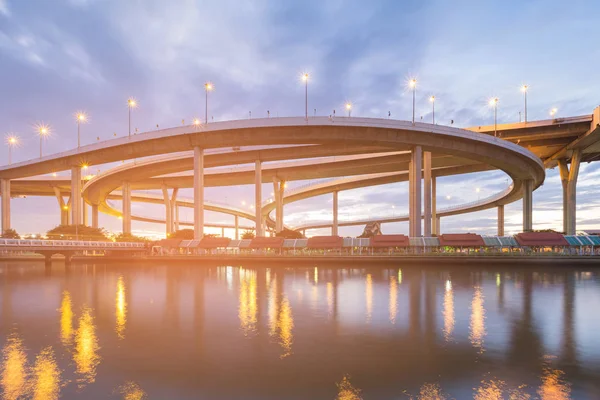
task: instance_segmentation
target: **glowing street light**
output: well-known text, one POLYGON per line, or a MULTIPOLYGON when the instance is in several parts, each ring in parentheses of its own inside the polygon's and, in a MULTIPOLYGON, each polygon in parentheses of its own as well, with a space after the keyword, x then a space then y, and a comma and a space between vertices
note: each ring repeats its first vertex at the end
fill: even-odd
POLYGON ((345 105, 345 107, 348 112, 348 117, 351 117, 352 104, 349 102, 348 101, 345 105))
POLYGON ((132 109, 137 107, 137 102, 134 97, 130 97, 127 101, 127 103, 129 111, 129 138, 131 135, 131 111, 132 109))
POLYGON ((17 145, 18 145, 19 141, 17 136, 12 135, 8 137, 7 137, 6 141, 8 146, 8 165, 12 164, 12 148, 17 145))
POLYGON ((411 90, 412 88, 413 96, 413 100, 412 119, 412 123, 414 126, 415 122, 415 104, 416 92, 417 80, 414 78, 413 78, 409 80, 408 85, 411 90))
POLYGON ((86 123, 87 121, 87 116, 85 113, 81 112, 77 112, 75 116, 76 116, 77 125, 78 131, 78 140, 77 147, 79 150, 80 146, 80 124, 82 123, 86 123))
POLYGON ((301 77, 305 84, 305 119, 308 120, 308 99, 307 101, 308 93, 308 87, 309 75, 308 73, 304 73, 301 77))
POLYGON ((435 97, 433 94, 429 99, 432 104, 432 124, 436 125, 435 124, 435 97))
POLYGON ((550 114, 553 119, 554 119, 557 112, 557 108, 553 108, 550 110, 550 114))
POLYGON ((214 87, 212 83, 210 82, 206 82, 204 86, 205 88, 205 124, 208 124, 208 95, 209 91, 212 91, 214 87))
POLYGON ((42 145, 44 137, 48 136, 50 134, 50 130, 49 126, 42 124, 38 124, 36 127, 37 132, 40 137, 40 157, 41 159, 43 154, 42 149, 42 145))
POLYGON ((527 99, 528 85, 524 84, 523 86, 522 84, 521 90, 524 94, 524 122, 527 123, 527 99))
POLYGON ((490 99, 489 103, 494 109, 494 135, 496 138, 497 134, 497 107, 499 99, 497 97, 493 97, 495 98, 490 99))

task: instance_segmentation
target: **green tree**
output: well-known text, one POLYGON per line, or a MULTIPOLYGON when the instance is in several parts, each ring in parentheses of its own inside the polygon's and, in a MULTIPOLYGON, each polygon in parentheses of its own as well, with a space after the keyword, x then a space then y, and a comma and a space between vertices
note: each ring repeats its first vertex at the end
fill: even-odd
POLYGON ((284 228, 284 229, 276 234, 277 237, 282 237, 286 239, 303 239, 304 237, 300 231, 293 230, 286 228, 284 228))
POLYGON ((6 229, 0 236, 1 238, 12 239, 19 239, 21 238, 19 234, 13 229, 6 229))
POLYGON ((194 230, 192 229, 181 229, 183 230, 178 230, 174 232, 167 236, 170 239, 194 240, 194 230))
POLYGON ((241 236, 241 239, 254 239, 255 237, 255 233, 253 231, 247 230, 243 232, 241 236))
POLYGON ((114 236, 115 241, 118 242, 147 242, 151 241, 149 238, 132 235, 131 233, 121 233, 119 234, 114 236))
POLYGON ((50 240, 74 240, 97 241, 108 241, 107 232, 102 228, 95 228, 83 225, 60 225, 48 231, 46 235, 50 240))

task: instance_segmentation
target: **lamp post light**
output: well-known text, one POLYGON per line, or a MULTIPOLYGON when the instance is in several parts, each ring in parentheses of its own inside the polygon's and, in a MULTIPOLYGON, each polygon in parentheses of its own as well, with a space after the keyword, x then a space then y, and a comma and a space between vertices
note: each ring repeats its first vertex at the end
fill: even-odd
POLYGON ((409 88, 411 88, 413 93, 412 112, 412 123, 414 126, 415 122, 415 105, 417 80, 414 78, 412 79, 410 79, 408 84, 409 86, 409 88))
POLYGON ((209 91, 212 91, 214 86, 213 85, 211 82, 206 82, 204 86, 205 88, 205 124, 208 124, 208 95, 209 91))
POLYGON ((495 97, 491 99, 489 103, 494 109, 494 135, 496 138, 497 134, 497 106, 499 99, 496 97, 495 97))
POLYGON ((12 148, 17 145, 18 145, 18 138, 15 136, 10 136, 7 138, 8 150, 8 163, 9 165, 12 164, 12 148))
POLYGON ((550 114, 553 119, 554 119, 557 112, 557 108, 553 108, 550 110, 550 114))
POLYGON ((50 128, 47 126, 42 124, 37 126, 37 130, 40 137, 40 158, 42 158, 43 154, 42 146, 44 137, 46 137, 50 132, 50 128))
POLYGON ((435 96, 434 95, 430 96, 430 99, 429 99, 432 104, 432 124, 436 125, 435 124, 435 96))
POLYGON ((129 116, 128 120, 129 124, 129 128, 128 130, 129 138, 131 135, 131 111, 132 109, 137 107, 137 102, 134 98, 130 97, 127 101, 129 112, 129 116))
POLYGON ((77 145, 78 150, 80 147, 80 127, 81 123, 83 123, 87 122, 87 116, 86 114, 82 112, 78 112, 77 114, 76 112, 77 130, 78 128, 77 137, 78 138, 77 145))
POLYGON ((522 85, 521 89, 524 94, 524 122, 527 123, 527 99, 528 85, 524 84, 526 85, 522 85))
POLYGON ((345 105, 346 109, 348 112, 348 117, 351 117, 352 104, 349 102, 348 101, 345 105))
POLYGON ((302 76, 302 80, 304 81, 305 85, 305 119, 308 120, 308 85, 309 75, 308 73, 304 73, 302 76))
POLYGON ((201 124, 201 121, 197 118, 196 117, 193 121, 193 125, 194 125, 197 131, 201 124))

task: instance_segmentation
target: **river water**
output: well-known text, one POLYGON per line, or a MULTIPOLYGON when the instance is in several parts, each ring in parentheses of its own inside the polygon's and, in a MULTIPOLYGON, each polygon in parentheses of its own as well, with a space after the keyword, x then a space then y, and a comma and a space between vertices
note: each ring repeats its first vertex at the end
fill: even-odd
POLYGON ((37 263, 0 263, 0 345, 2 349, 0 389, 5 399, 29 398, 50 399, 405 399, 600 399, 600 271, 595 269, 537 268, 515 265, 508 268, 374 267, 370 268, 276 267, 92 265, 65 267, 56 263, 50 270, 37 263))

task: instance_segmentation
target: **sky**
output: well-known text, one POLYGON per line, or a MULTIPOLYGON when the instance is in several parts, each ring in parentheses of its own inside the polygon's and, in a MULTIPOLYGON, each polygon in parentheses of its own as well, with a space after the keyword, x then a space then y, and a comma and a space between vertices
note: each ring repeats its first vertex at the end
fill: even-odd
MULTIPOLYGON (((492 96, 499 97, 498 123, 517 122, 524 105, 520 85, 529 84, 528 120, 547 119, 551 108, 557 107, 559 117, 590 114, 598 104, 600 47, 593 33, 597 28, 596 1, 505 1, 501 2, 424 0, 420 1, 263 1, 53 0, 0 0, 0 99, 0 133, 18 135, 22 144, 13 150, 13 163, 39 156, 39 140, 32 126, 43 121, 52 127, 52 136, 43 143, 44 155, 74 148, 78 140, 74 113, 81 110, 89 114, 89 123, 82 126, 82 145, 127 135, 127 99, 133 95, 140 105, 133 113, 132 126, 142 131, 175 126, 204 114, 204 82, 213 81, 215 89, 210 95, 210 117, 216 121, 254 117, 302 115, 304 111, 304 89, 298 78, 303 71, 310 72, 309 108, 324 116, 352 101, 354 116, 375 117, 411 118, 412 97, 405 88, 408 77, 418 78, 416 117, 431 118, 429 95, 436 95, 436 122, 462 127, 493 123, 493 113, 486 101, 492 96)), ((409 206, 406 182, 339 193, 340 220, 405 213, 409 206)), ((472 201, 491 195, 506 186, 506 176, 501 171, 440 178, 438 185, 438 208, 472 201)), ((56 198, 12 199, 12 225, 19 233, 43 233, 61 222, 56 198)), ((600 229, 600 162, 581 166, 578 190, 578 229, 600 229)), ((534 229, 562 229, 561 186, 557 170, 548 170, 545 184, 534 192, 534 229)), ((332 200, 329 194, 285 206, 285 223, 293 226, 303 222, 332 220, 332 200)), ((442 219, 442 232, 475 232, 489 234, 496 233, 496 209, 442 219)), ((253 186, 207 190, 207 200, 227 200, 232 205, 253 199, 253 186)), ((506 232, 518 232, 521 226, 521 203, 506 206, 506 232)), ((148 236, 164 235, 164 225, 133 222, 133 233, 148 236)), ((162 216, 164 212, 160 206, 133 204, 133 214, 162 216)), ((100 225, 113 232, 122 229, 118 218, 100 215, 100 225)), ((408 223, 384 224, 383 233, 408 232, 408 223)), ((207 220, 232 223, 233 217, 207 212, 207 220)), ((359 235, 363 226, 340 228, 341 235, 359 235)), ((181 210, 181 219, 192 220, 191 210, 181 210)), ((7 163, 6 145, 0 156, 1 164, 7 163)), ((264 198, 272 191, 272 185, 263 185, 264 198)), ((191 191, 181 190, 181 197, 191 197, 191 191)), ((310 234, 329 234, 325 229, 310 234)), ((290 187, 308 183, 295 181, 290 187)))

